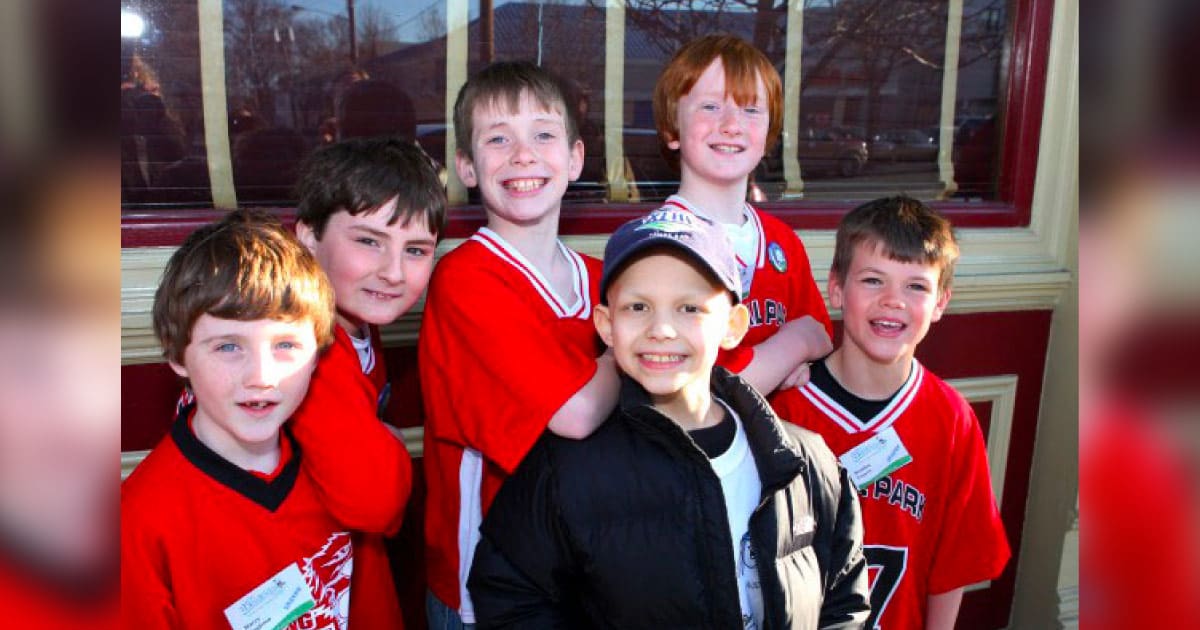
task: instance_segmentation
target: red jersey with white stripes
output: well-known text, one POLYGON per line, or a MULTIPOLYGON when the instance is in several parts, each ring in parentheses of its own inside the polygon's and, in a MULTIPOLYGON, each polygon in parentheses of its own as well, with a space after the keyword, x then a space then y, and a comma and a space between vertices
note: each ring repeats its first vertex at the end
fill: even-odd
POLYGON ((484 227, 439 262, 431 279, 419 340, 419 366, 426 413, 424 460, 428 493, 425 531, 428 584, 433 593, 470 623, 475 619, 465 585, 482 518, 504 478, 512 472, 545 429, 556 411, 592 378, 601 346, 592 321, 592 308, 597 303, 601 263, 558 244, 559 250, 571 264, 574 276, 573 296, 559 296, 536 268, 495 232, 484 227))
POLYGON ((872 612, 867 628, 894 630, 925 627, 926 597, 997 577, 1009 559, 1010 552, 992 488, 984 441, 973 411, 958 392, 913 360, 908 380, 883 408, 870 418, 859 418, 847 409, 848 402, 810 382, 801 388, 779 393, 773 402, 781 418, 820 434, 839 457, 871 437, 893 428, 913 461, 859 490, 864 526, 864 550, 869 566, 872 612))
MULTIPOLYGON (((787 321, 810 315, 823 324, 832 339, 832 325, 823 297, 815 282, 808 256, 801 240, 789 226, 772 216, 746 204, 745 215, 755 226, 757 237, 756 255, 751 258, 738 257, 739 266, 742 270, 743 302, 750 312, 750 328, 740 344, 732 350, 720 350, 716 364, 740 373, 753 359, 753 348, 776 332, 787 321)), ((704 215, 702 211, 677 194, 665 200, 664 205, 704 215)))

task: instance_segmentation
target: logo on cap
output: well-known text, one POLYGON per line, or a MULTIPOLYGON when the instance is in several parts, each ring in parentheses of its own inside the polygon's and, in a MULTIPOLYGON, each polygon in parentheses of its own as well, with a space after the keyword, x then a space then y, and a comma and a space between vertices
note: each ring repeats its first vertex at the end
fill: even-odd
POLYGON ((660 210, 651 213, 644 218, 636 230, 651 230, 674 234, 679 233, 691 233, 695 231, 691 213, 676 211, 664 211, 660 210))

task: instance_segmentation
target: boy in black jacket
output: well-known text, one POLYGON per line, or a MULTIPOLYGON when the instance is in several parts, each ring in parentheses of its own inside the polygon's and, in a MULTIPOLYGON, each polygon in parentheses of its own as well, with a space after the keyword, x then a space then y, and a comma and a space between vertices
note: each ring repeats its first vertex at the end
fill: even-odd
POLYGON ((857 493, 823 441, 813 433, 780 423, 762 397, 739 378, 714 365, 719 348, 735 347, 747 330, 749 315, 739 302, 740 282, 734 254, 719 227, 689 211, 661 210, 621 226, 607 244, 595 324, 623 372, 618 408, 592 436, 579 442, 545 434, 503 486, 483 523, 469 583, 479 627, 742 628, 858 628, 868 614, 867 576, 857 493))

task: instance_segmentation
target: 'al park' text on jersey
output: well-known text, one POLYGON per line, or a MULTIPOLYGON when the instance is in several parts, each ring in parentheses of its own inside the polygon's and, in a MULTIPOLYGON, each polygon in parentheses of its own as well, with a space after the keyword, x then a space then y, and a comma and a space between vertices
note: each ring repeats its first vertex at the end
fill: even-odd
POLYGON ((787 321, 786 308, 784 304, 773 299, 767 298, 757 298, 744 301, 750 313, 750 328, 766 325, 781 326, 787 321))
POLYGON ((926 500, 926 495, 914 486, 892 476, 888 475, 879 479, 866 488, 858 490, 860 497, 864 499, 886 500, 890 504, 899 508, 913 517, 918 521, 922 521, 926 500))

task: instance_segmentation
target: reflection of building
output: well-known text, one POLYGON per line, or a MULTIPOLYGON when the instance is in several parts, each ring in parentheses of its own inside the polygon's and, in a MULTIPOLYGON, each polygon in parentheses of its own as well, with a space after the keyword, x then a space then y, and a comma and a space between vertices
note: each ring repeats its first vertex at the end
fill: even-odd
MULTIPOLYGON (((802 55, 802 115, 809 124, 860 127, 870 126, 868 98, 876 98, 876 130, 897 127, 925 127, 939 122, 942 74, 940 65, 944 53, 945 7, 933 2, 927 12, 911 19, 912 27, 895 35, 895 21, 884 16, 856 32, 845 33, 846 12, 853 11, 853 1, 830 6, 805 8, 805 40, 802 55), (866 45, 877 39, 871 29, 889 29, 888 47, 866 45)), ((496 59, 538 59, 560 74, 571 79, 594 98, 603 94, 605 11, 592 6, 530 3, 507 3, 494 9, 495 55, 496 59)), ((637 11, 636 2, 629 8, 625 34, 624 115, 627 128, 653 128, 651 96, 657 76, 672 51, 692 35, 681 32, 683 24, 696 22, 752 40, 760 17, 751 12, 637 11)), ((412 94, 419 122, 443 121, 445 90, 445 37, 441 37, 401 49, 363 63, 373 77, 394 81, 412 94)), ((995 105, 998 53, 961 69, 960 103, 995 105)), ((979 44, 981 35, 992 35, 998 47, 1001 32, 988 33, 989 24, 1002 24, 977 6, 998 5, 996 0, 971 0, 964 13, 981 19, 964 21, 963 38, 979 44)), ((765 51, 782 71, 784 14, 778 11, 768 26, 775 31, 765 51)), ((480 21, 474 20, 468 25, 468 41, 480 42, 480 21)), ((471 70, 479 66, 477 45, 472 47, 471 70)), ((599 116, 600 108, 592 107, 591 116, 599 116)))

